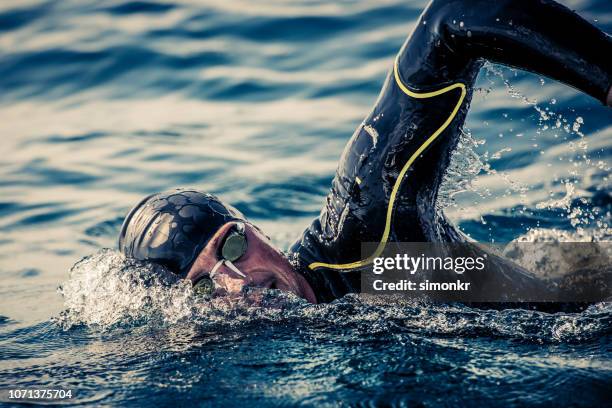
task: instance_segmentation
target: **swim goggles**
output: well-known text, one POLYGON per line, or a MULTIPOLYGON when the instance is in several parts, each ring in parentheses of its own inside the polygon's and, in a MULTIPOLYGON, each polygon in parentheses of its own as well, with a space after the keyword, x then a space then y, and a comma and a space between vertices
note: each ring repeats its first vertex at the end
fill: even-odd
POLYGON ((233 263, 242 257, 246 252, 248 247, 245 229, 245 224, 241 222, 237 222, 226 235, 220 248, 218 254, 218 261, 214 266, 208 275, 203 277, 196 282, 193 289, 195 294, 201 296, 211 296, 214 291, 214 276, 222 265, 225 265, 238 275, 244 278, 248 277, 236 267, 233 263))

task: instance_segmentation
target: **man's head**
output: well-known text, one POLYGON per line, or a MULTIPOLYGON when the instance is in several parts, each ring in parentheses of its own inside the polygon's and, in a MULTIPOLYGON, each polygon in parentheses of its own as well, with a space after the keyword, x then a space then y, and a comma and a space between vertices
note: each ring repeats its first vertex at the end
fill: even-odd
POLYGON ((275 248, 267 237, 235 208, 222 202, 213 195, 191 190, 175 190, 148 196, 135 206, 126 217, 119 236, 119 250, 127 257, 151 261, 165 266, 173 272, 192 281, 197 286, 209 287, 216 295, 238 292, 245 286, 253 286, 279 289, 292 292, 312 302, 316 301, 312 290, 304 278, 295 272, 282 252, 275 248))

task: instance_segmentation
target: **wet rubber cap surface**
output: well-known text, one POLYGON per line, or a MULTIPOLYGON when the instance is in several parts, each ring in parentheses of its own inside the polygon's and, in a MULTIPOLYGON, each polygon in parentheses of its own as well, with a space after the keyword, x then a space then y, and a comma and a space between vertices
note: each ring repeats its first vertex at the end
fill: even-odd
POLYGON ((239 220, 245 221, 243 214, 232 206, 225 204, 214 195, 193 190, 177 189, 148 196, 136 205, 127 215, 122 226, 118 242, 119 249, 125 256, 141 260, 147 260, 161 264, 178 274, 186 274, 201 251, 219 228, 228 222, 239 220))

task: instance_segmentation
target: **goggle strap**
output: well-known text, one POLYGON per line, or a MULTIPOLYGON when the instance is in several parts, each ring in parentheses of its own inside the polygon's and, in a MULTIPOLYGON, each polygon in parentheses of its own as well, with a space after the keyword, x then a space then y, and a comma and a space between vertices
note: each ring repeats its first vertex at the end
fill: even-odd
POLYGON ((231 261, 227 260, 225 260, 225 264, 233 271, 240 276, 244 278, 247 278, 247 276, 238 269, 231 261))
POLYGON ((227 266, 234 272, 240 276, 244 278, 248 277, 238 269, 231 261, 223 259, 220 259, 214 266, 209 275, 210 278, 213 279, 216 273, 221 266, 221 265, 225 264, 227 266))
POLYGON ((210 278, 213 279, 215 274, 224 262, 226 260, 222 259, 215 264, 209 275, 210 278))

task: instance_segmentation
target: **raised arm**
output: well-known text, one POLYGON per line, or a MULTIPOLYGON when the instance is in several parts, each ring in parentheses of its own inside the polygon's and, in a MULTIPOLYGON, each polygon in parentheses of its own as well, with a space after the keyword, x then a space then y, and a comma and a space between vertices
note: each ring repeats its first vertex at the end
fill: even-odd
POLYGON ((447 81, 456 81, 462 78, 469 83, 474 73, 471 68, 483 60, 505 64, 544 75, 572 86, 590 95, 605 104, 612 84, 612 38, 558 2, 547 0, 433 0, 423 13, 418 26, 399 53, 399 66, 403 79, 416 87, 436 86, 447 81))
POLYGON ((332 187, 322 211, 291 249, 297 267, 309 281, 322 300, 328 300, 359 289, 359 274, 344 273, 359 270, 381 252, 387 242, 459 241, 463 239, 435 206, 438 190, 467 114, 475 79, 484 61, 489 60, 532 71, 558 80, 583 91, 605 103, 612 83, 612 42, 610 37, 565 7, 548 0, 433 0, 422 15, 413 32, 401 49, 372 111, 354 133, 343 152, 332 187), (375 242, 379 244, 375 254, 361 254, 362 242, 375 242))

